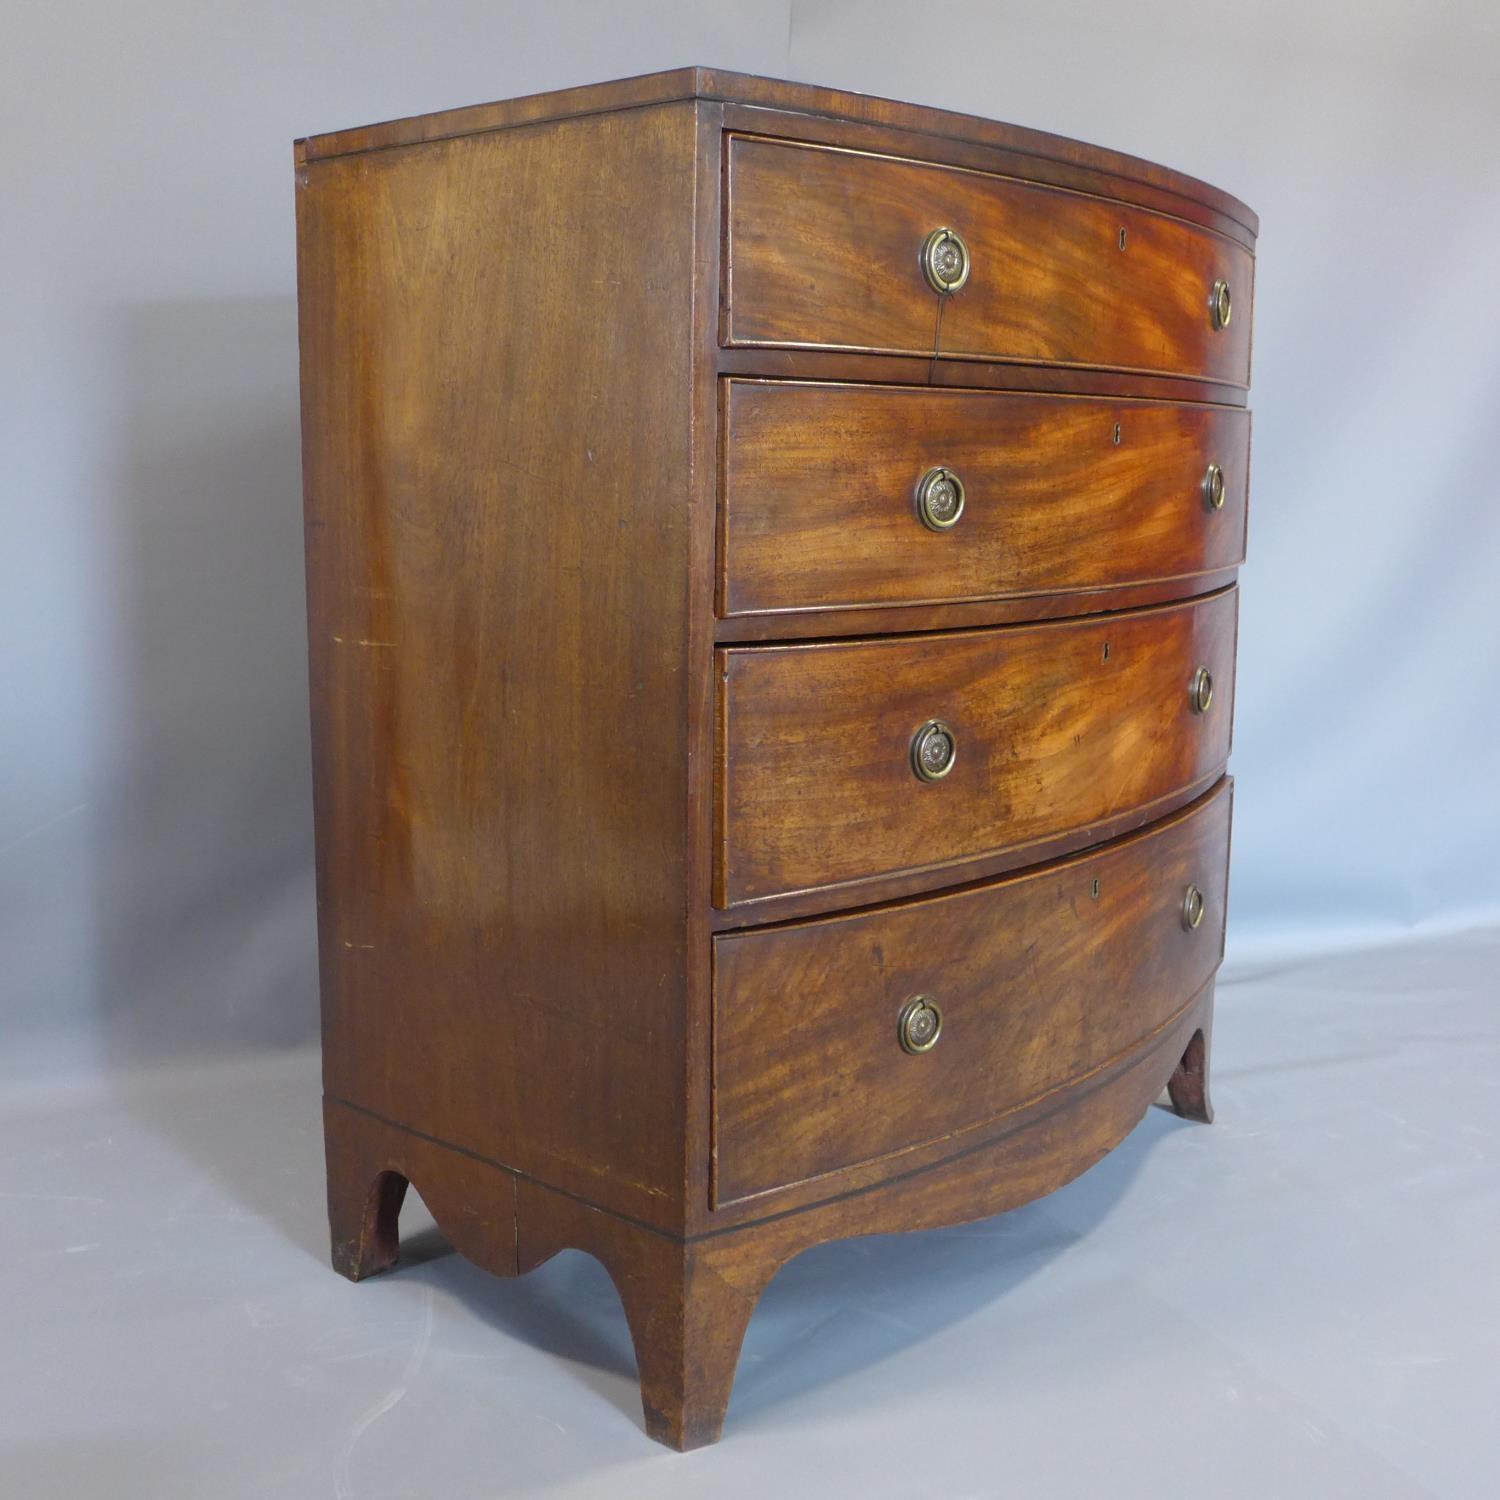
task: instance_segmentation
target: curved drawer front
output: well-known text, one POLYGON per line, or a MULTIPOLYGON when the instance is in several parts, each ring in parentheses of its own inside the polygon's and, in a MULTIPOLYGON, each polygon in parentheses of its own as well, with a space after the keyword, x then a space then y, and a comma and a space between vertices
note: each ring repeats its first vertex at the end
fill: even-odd
POLYGON ((721 1205, 959 1134, 1027 1106, 1125 1056, 1168 1025, 1212 977, 1222 953, 1231 796, 1226 781, 1190 809, 1089 854, 983 886, 868 912, 715 939, 715 1194, 721 1205), (902 1045, 901 1017, 918 997, 940 1021, 930 1050, 913 1054, 902 1045), (1183 914, 1189 885, 1203 895, 1199 925, 1190 928, 1183 914))
POLYGON ((789 610, 963 601, 1180 580, 1189 594, 1193 578, 1240 564, 1244 554, 1250 416, 1244 409, 1167 402, 733 379, 724 386, 723 563, 720 612, 727 616, 789 610), (949 470, 963 487, 963 508, 947 530, 922 521, 917 493, 925 477, 937 469, 949 470), (1210 465, 1218 467, 1222 489, 1212 484, 1210 465))
POLYGON ((1237 590, 1179 605, 1061 622, 843 643, 721 650, 720 831, 717 901, 722 907, 954 863, 1042 842, 1200 788, 1222 768, 1229 754, 1237 590), (915 739, 932 720, 948 726, 957 753, 942 779, 924 780, 914 767, 915 739), (1206 713, 1192 702, 1198 669, 1211 673, 1214 691, 1206 713))
POLYGON ((729 140, 725 342, 730 345, 835 348, 1150 372, 1248 386, 1253 256, 1236 241, 1165 215, 1096 197, 969 170, 734 135, 729 140), (971 251, 968 280, 949 296, 930 286, 922 265, 923 246, 934 229, 956 230, 971 251), (1217 282, 1230 288, 1230 321, 1218 327, 1212 303, 1217 282))

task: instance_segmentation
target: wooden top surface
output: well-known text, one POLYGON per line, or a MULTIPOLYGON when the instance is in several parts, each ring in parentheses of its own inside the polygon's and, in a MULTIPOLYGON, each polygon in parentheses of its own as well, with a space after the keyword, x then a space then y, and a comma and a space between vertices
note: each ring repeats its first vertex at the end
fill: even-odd
POLYGON ((862 94, 701 67, 686 67, 637 77, 411 117, 309 137, 295 142, 297 164, 588 114, 690 99, 703 99, 887 126, 996 147, 1101 172, 1182 195, 1232 218, 1253 234, 1258 233, 1258 216, 1238 199, 1194 178, 1147 161, 1052 134, 969 115, 862 94))

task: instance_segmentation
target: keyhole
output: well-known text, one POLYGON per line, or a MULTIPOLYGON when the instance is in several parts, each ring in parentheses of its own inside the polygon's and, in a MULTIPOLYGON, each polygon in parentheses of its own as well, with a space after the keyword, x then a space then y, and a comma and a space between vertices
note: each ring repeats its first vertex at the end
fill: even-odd
POLYGON ((1119 229, 1118 244, 1120 250, 1125 251, 1127 244, 1127 229, 1123 226, 1119 229))
POLYGON ((1122 428, 1120 423, 1116 422, 1113 427, 1113 443, 1117 446, 1121 444, 1122 438, 1122 428))
POLYGON ((1091 898, 1097 900, 1100 896, 1100 879, 1096 877, 1093 879, 1091 887, 1091 898))
POLYGON ((1110 643, 1106 641, 1103 645, 1102 652, 1102 660, 1106 662, 1110 659, 1111 651, 1111 647, 1110 643))

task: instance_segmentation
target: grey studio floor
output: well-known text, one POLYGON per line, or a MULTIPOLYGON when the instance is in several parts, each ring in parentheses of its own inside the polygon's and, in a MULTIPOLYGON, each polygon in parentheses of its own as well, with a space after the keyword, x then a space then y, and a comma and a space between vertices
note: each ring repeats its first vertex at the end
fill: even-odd
POLYGON ((606 1274, 590 1258, 568 1252, 521 1281, 492 1280, 447 1251, 418 1204, 403 1217, 405 1261, 397 1272, 355 1287, 326 1268, 316 1056, 305 1052, 68 1092, 31 1089, 4 1099, 0 1172, 4 1275, 0 1305, 0 1493, 7 1499, 174 1497, 802 1496, 1380 1497, 1500 1495, 1500 933, 1471 933, 1239 972, 1221 987, 1213 1078, 1218 1124, 1193 1127, 1156 1108, 1117 1152, 1055 1197, 975 1226, 825 1246, 791 1263, 770 1287, 750 1328, 723 1443, 676 1456, 643 1437, 627 1326, 606 1274))

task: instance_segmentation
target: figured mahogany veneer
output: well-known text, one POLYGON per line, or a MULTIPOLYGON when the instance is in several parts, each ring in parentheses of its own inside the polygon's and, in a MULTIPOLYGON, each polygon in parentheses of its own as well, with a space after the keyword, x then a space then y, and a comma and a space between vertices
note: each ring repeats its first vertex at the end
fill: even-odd
POLYGON ((328 1195, 335 1268, 356 1279, 393 1264, 405 1185, 413 1181, 456 1248, 499 1275, 519 1274, 570 1245, 600 1256, 618 1285, 637 1350, 647 1431, 680 1448, 718 1436, 745 1326, 761 1290, 787 1258, 827 1238, 956 1222, 1013 1207, 1067 1182, 1117 1143, 1164 1087, 1180 1115, 1206 1120, 1213 989, 1224 923, 1238 562, 1244 551, 1254 214, 1226 194, 1159 166, 1016 127, 832 91, 689 69, 322 136, 297 144, 298 259, 328 1195), (974 259, 964 288, 942 296, 921 270, 924 240, 942 225, 962 232, 974 259), (964 479, 965 514, 940 534, 917 518, 914 488, 934 465, 964 479), (958 756, 939 780, 919 777, 911 738, 930 719, 948 725, 958 756), (1233 318, 1217 327, 1209 304, 1217 281, 1233 285, 1233 318), (1210 462, 1223 470, 1222 505, 1202 487, 1210 462))
MULTIPOLYGON (((1250 414, 1211 405, 1011 393, 733 379, 723 383, 723 531, 720 614, 729 616, 989 600, 1168 583, 1178 595, 1244 560, 1250 414), (965 487, 965 511, 950 531, 932 531, 920 521, 913 496, 925 473, 939 465, 955 472, 965 487), (1224 476, 1221 504, 1209 505, 1205 487, 1210 464, 1224 476)), ((843 633, 838 615, 829 615, 824 628, 843 633)))
POLYGON ((1002 360, 1197 376, 1234 385, 1249 384, 1249 303, 1254 259, 1232 239, 1111 200, 980 173, 856 152, 731 136, 729 143, 724 340, 727 345, 800 346, 1002 360), (973 269, 962 295, 944 299, 926 281, 915 247, 938 225, 956 229, 971 248, 973 269), (1240 292, 1239 319, 1218 330, 1207 315, 1212 287, 1220 280, 1240 292))
POLYGON ((1084 1079, 1164 1029, 1212 977, 1221 957, 1231 795, 1226 780, 1194 807, 1100 850, 993 882, 869 911, 720 936, 715 941, 715 1198, 720 1204, 822 1176, 883 1156, 894 1157, 944 1137, 959 1145, 962 1135, 1084 1079), (914 1058, 890 1046, 902 1003, 917 995, 933 995, 942 1010, 940 1045, 914 1058), (1193 929, 1180 919, 1189 885, 1203 893, 1206 917, 1193 929))
POLYGON ((1220 775, 1229 755, 1237 594, 1234 589, 1199 601, 1104 617, 985 630, 808 645, 746 647, 722 651, 720 905, 731 906, 838 886, 840 900, 869 899, 863 887, 879 877, 945 866, 962 876, 963 862, 1004 854, 1190 796, 1220 775), (912 735, 933 718, 951 726, 958 749, 951 772, 929 785, 915 781, 909 760, 912 735), (1213 675, 1216 692, 1207 712, 1195 711, 1189 687, 1201 666, 1213 675))

